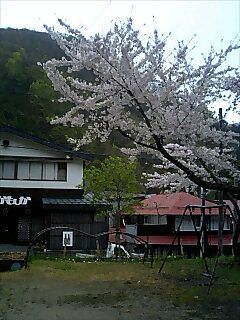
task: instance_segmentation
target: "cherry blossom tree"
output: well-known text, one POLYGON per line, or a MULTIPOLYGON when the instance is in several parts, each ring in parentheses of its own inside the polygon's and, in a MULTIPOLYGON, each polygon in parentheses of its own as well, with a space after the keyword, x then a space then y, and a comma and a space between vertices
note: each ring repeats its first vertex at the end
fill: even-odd
POLYGON ((98 138, 104 142, 114 130, 132 141, 133 148, 122 150, 129 155, 147 154, 162 160, 162 166, 156 166, 156 172, 150 176, 148 185, 169 188, 174 190, 198 186, 227 193, 232 201, 238 213, 238 234, 240 222, 240 211, 235 198, 240 195, 240 189, 236 181, 240 181, 240 167, 235 152, 238 142, 236 133, 228 130, 220 130, 217 119, 208 107, 222 99, 229 102, 229 110, 239 113, 240 74, 238 69, 227 65, 228 58, 232 53, 240 48, 239 44, 230 43, 226 48, 216 51, 212 48, 207 56, 202 56, 202 62, 198 64, 192 59, 192 42, 186 43, 179 41, 174 49, 169 50, 168 46, 171 36, 160 35, 156 29, 147 40, 139 31, 134 29, 131 18, 127 22, 116 24, 104 35, 97 34, 87 39, 80 30, 74 30, 60 20, 60 24, 65 28, 65 34, 46 27, 51 36, 65 52, 65 57, 60 60, 53 59, 44 63, 43 67, 56 90, 61 93, 61 101, 68 102, 74 105, 64 116, 55 118, 54 122, 67 125, 84 127, 85 133, 77 140, 72 140, 77 148, 98 138), (78 78, 78 72, 83 69, 91 70, 95 76, 94 81, 88 82, 78 78))

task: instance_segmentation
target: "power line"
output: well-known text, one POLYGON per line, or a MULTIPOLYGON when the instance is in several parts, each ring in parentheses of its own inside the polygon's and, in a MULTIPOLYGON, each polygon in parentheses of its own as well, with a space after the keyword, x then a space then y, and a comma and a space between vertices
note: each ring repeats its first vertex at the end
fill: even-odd
POLYGON ((99 19, 106 11, 110 5, 111 4, 111 0, 108 0, 106 5, 104 7, 102 11, 99 11, 101 12, 97 14, 95 18, 94 18, 92 23, 91 24, 88 28, 89 29, 91 29, 94 25, 95 27, 95 25, 99 19))

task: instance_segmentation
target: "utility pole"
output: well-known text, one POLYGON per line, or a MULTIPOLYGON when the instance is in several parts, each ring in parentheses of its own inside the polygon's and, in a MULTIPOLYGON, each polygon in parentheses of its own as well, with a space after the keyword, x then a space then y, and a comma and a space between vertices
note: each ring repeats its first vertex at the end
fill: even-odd
POLYGON ((203 188, 201 188, 201 209, 201 237, 200 241, 202 249, 202 251, 200 251, 200 257, 204 256, 202 255, 206 256, 207 252, 208 242, 207 232, 206 223, 206 214, 205 210, 206 200, 205 202, 206 196, 206 190, 203 188))
MULTIPOLYGON (((219 211, 219 216, 218 235, 218 250, 221 256, 222 254, 223 256, 223 227, 224 221, 223 206, 220 205, 223 205, 223 192, 221 191, 219 191, 219 206, 220 204, 219 211)), ((221 132, 223 128, 223 123, 222 108, 219 108, 219 126, 221 132)), ((221 140, 219 145, 220 151, 219 153, 220 155, 221 156, 223 152, 223 145, 221 140)))

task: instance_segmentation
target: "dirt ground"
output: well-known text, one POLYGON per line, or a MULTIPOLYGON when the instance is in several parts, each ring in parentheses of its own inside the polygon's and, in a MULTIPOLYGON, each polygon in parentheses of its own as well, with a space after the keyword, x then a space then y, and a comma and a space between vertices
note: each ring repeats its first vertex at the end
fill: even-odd
POLYGON ((159 276, 156 269, 152 269, 147 265, 123 263, 102 263, 96 262, 86 263, 39 261, 30 265, 30 269, 11 272, 0 272, 0 320, 70 320, 118 320, 140 319, 153 320, 181 319, 187 320, 214 319, 219 320, 223 319, 240 320, 240 299, 231 300, 217 299, 214 295, 206 296, 206 288, 203 283, 193 282, 191 285, 191 279, 184 279, 183 283, 178 283, 168 275, 159 276), (183 286, 180 292, 177 288, 183 286))

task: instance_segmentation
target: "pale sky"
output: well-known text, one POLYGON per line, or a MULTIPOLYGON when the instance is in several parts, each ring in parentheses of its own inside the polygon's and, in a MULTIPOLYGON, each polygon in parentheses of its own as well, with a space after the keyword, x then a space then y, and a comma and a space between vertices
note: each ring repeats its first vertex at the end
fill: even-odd
MULTIPOLYGON (((198 53, 206 53, 210 50, 211 44, 216 49, 221 47, 221 39, 223 39, 223 44, 227 45, 233 39, 239 37, 240 31, 240 0, 180 0, 176 1, 172 0, 165 1, 161 0, 151 1, 124 0, 120 1, 115 0, 83 1, 77 0, 73 1, 59 0, 52 1, 48 0, 42 1, 0 0, 0 27, 5 28, 9 27, 14 28, 25 28, 38 31, 44 31, 43 23, 58 28, 57 17, 61 18, 75 28, 82 28, 85 35, 91 35, 97 32, 102 33, 107 30, 113 21, 122 20, 127 17, 132 17, 135 25, 143 30, 148 34, 155 27, 162 33, 172 33, 172 41, 177 39, 188 41, 196 34, 196 38, 194 43, 198 49, 198 53)), ((240 66, 240 57, 236 54, 231 56, 230 65, 240 66)))
POLYGON ((83 31, 87 34, 101 33, 108 29, 112 20, 122 19, 131 16, 138 27, 143 27, 144 23, 150 28, 154 25, 157 29, 163 33, 172 32, 174 37, 181 39, 189 39, 195 34, 203 50, 211 45, 218 46, 222 38, 227 42, 237 36, 240 31, 240 2, 237 0, 199 0, 157 1, 125 1, 110 0, 88 1, 68 1, 64 0, 60 1, 39 1, 1 0, 0 3, 1 12, 0 17, 0 26, 3 28, 9 27, 16 28, 25 28, 44 32, 43 23, 52 26, 57 26, 57 17, 64 19, 74 27, 78 28, 82 26, 83 31))

